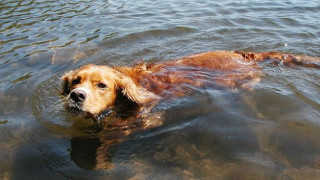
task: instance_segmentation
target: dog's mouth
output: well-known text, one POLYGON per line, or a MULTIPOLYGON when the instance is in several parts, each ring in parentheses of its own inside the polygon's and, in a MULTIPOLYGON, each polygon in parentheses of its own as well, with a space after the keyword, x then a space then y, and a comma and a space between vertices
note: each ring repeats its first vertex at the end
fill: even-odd
POLYGON ((89 113, 83 110, 78 106, 72 106, 68 105, 68 107, 72 112, 77 113, 89 113))
POLYGON ((107 108, 99 113, 94 114, 87 111, 82 108, 82 103, 68 102, 68 109, 73 113, 80 116, 84 116, 86 118, 93 118, 98 122, 100 122, 104 118, 109 115, 113 112, 112 108, 107 108))
POLYGON ((69 108, 69 109, 75 112, 80 112, 78 113, 82 112, 86 112, 87 111, 83 110, 83 104, 80 102, 76 102, 70 99, 69 98, 67 104, 69 108))
POLYGON ((76 115, 80 116, 84 116, 86 117, 90 115, 91 113, 88 112, 82 109, 80 104, 72 104, 68 103, 67 106, 67 107, 70 111, 71 112, 76 115))

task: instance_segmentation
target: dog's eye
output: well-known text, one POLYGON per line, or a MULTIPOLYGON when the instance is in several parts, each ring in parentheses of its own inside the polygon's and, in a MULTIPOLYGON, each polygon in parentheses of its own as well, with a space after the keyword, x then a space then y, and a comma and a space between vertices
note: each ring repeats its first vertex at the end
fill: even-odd
POLYGON ((105 89, 107 87, 106 84, 102 83, 99 83, 97 86, 102 89, 105 89))
POLYGON ((76 78, 78 79, 74 79, 72 82, 73 85, 76 85, 80 83, 80 78, 76 78))

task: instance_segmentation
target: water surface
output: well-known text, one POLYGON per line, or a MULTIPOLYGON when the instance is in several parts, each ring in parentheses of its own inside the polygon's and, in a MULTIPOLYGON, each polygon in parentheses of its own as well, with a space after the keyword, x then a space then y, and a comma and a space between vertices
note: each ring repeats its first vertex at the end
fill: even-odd
POLYGON ((132 65, 135 61, 157 62, 201 52, 218 50, 269 51, 281 51, 297 54, 306 54, 312 56, 319 56, 320 24, 320 4, 317 0, 307 1, 235 1, 227 0, 222 2, 208 1, 163 1, 153 0, 133 1, 75 0, 69 1, 15 0, 0 1, 0 167, 0 179, 278 179, 318 179, 320 174, 320 70, 297 67, 293 68, 262 64, 264 76, 254 91, 230 91, 218 89, 202 89, 186 97, 174 99, 161 103, 158 108, 166 110, 164 125, 160 127, 135 133, 120 142, 113 141, 111 132, 100 131, 94 123, 73 117, 63 106, 63 100, 60 94, 60 83, 59 78, 64 72, 90 63, 112 65, 132 65))

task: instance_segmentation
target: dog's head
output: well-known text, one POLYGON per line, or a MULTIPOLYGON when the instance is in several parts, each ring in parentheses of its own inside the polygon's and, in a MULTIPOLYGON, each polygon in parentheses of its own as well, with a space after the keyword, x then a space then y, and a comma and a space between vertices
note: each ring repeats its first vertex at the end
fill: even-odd
POLYGON ((62 87, 63 94, 67 96, 68 104, 69 107, 77 109, 84 112, 89 113, 95 116, 100 114, 105 110, 112 108, 115 102, 118 89, 129 99, 138 104, 142 104, 147 101, 146 91, 142 88, 137 87, 137 85, 133 82, 132 78, 127 76, 112 68, 105 66, 91 65, 87 65, 78 69, 71 71, 67 73, 61 78, 63 82, 62 87))

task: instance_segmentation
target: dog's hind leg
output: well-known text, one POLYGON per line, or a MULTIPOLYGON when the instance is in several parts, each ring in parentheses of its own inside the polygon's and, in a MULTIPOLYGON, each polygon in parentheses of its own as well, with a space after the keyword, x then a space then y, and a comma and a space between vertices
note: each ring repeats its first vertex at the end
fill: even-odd
POLYGON ((296 55, 288 54, 280 52, 263 52, 259 53, 253 52, 249 52, 235 51, 235 53, 237 53, 241 55, 246 59, 250 61, 260 61, 273 60, 277 60, 282 64, 290 66, 297 65, 305 67, 309 67, 316 68, 320 69, 320 57, 314 57, 303 55, 296 55))

